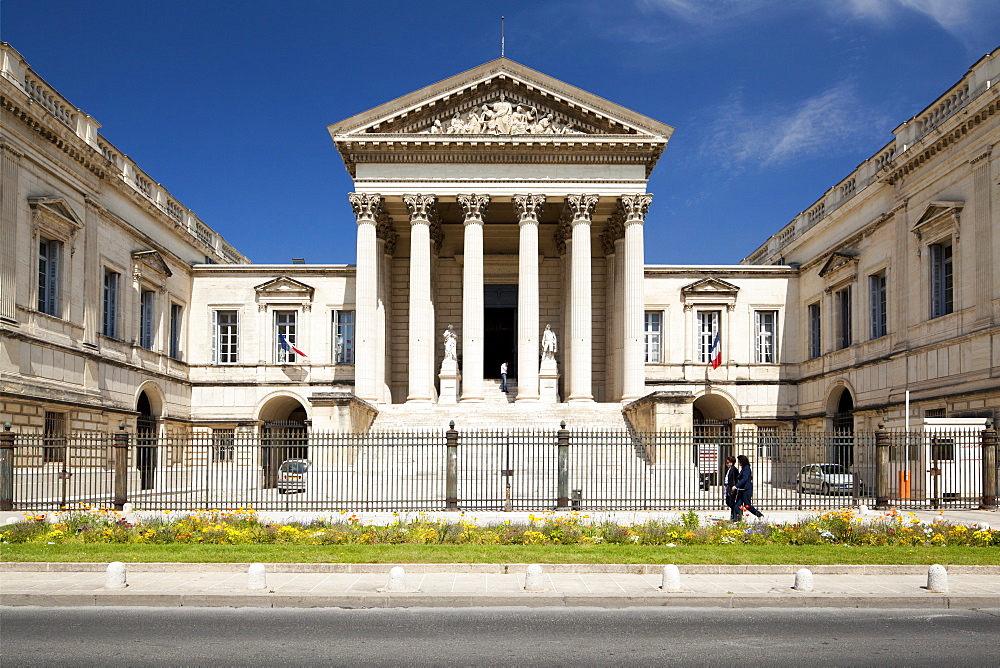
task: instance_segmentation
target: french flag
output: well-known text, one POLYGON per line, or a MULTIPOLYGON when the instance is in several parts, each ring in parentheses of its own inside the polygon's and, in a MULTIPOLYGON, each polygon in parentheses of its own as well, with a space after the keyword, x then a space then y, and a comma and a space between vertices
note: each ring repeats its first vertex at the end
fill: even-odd
POLYGON ((304 358, 308 358, 306 354, 296 347, 290 344, 285 337, 284 334, 278 334, 280 347, 287 352, 292 352, 304 358))
POLYGON ((710 362, 713 369, 717 369, 721 364, 721 339, 720 332, 717 332, 714 339, 710 353, 710 362))

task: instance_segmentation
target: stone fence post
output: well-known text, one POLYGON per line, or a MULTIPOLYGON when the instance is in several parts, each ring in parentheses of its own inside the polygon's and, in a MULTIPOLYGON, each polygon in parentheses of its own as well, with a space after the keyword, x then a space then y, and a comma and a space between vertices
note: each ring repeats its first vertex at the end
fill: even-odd
POLYGON ((981 432, 982 456, 982 471, 983 481, 982 500, 980 508, 984 510, 991 510, 997 507, 997 432, 991 425, 981 432))
POLYGON ((452 419, 449 424, 449 428, 446 433, 447 454, 446 459, 447 464, 446 479, 446 510, 459 510, 458 487, 458 446, 459 444, 458 433, 455 429, 455 423, 452 419))
POLYGON ((128 468, 128 452, 130 436, 126 429, 125 421, 122 421, 119 426, 119 432, 115 434, 113 446, 114 454, 114 497, 113 501, 115 510, 122 511, 128 500, 127 484, 128 468))
POLYGON ((880 423, 875 433, 875 441, 876 455, 875 459, 876 473, 875 509, 885 509, 889 507, 890 482, 890 441, 891 437, 884 425, 880 423))
POLYGON ((569 490, 569 433, 566 429, 566 423, 562 420, 557 436, 558 483, 557 492, 558 496, 556 506, 557 509, 570 507, 569 490))
POLYGON ((4 430, 0 435, 0 511, 10 511, 14 509, 13 493, 15 446, 15 434, 11 432, 11 423, 7 422, 4 426, 4 430))

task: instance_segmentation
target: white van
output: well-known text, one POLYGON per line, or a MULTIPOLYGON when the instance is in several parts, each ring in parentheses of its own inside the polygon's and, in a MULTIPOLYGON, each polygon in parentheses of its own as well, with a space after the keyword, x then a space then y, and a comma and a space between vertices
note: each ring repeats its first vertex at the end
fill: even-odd
POLYGON ((924 465, 924 498, 935 502, 968 499, 981 495, 982 480, 982 455, 981 432, 986 428, 987 418, 925 418, 923 425, 924 438, 922 443, 921 461, 924 465))

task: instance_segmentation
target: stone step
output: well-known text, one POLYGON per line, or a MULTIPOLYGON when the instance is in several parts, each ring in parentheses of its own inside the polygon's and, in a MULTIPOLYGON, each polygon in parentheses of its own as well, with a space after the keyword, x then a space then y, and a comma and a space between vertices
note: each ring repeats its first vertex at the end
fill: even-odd
POLYGON ((487 429, 557 429, 564 420, 568 429, 607 430, 624 431, 627 427, 619 404, 574 404, 498 403, 485 401, 481 403, 461 403, 454 405, 419 405, 403 404, 381 405, 372 429, 376 431, 405 431, 410 430, 447 429, 450 422, 454 420, 457 430, 487 429))

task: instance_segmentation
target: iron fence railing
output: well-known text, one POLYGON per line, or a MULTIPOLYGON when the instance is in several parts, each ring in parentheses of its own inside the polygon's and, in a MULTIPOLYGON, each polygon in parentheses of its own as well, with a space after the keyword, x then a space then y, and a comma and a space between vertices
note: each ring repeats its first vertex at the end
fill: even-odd
POLYGON ((174 510, 249 507, 259 510, 543 510, 555 508, 630 510, 685 509, 724 510, 722 483, 726 455, 747 454, 754 470, 754 504, 761 509, 825 509, 862 504, 909 508, 996 506, 996 431, 879 432, 814 434, 762 432, 706 433, 551 430, 416 431, 343 434, 272 428, 253 434, 222 430, 202 435, 162 436, 119 434, 0 434, 0 510, 55 510, 82 504, 174 510))

